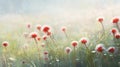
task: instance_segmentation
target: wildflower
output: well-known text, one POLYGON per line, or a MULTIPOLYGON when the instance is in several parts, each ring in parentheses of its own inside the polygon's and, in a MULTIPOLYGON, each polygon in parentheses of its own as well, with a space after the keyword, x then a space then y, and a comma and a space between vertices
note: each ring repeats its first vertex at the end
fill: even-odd
POLYGON ((72 41, 71 44, 74 48, 75 47, 78 45, 78 42, 76 41, 72 41))
POLYGON ((72 50, 70 47, 66 47, 65 50, 65 51, 68 55, 72 50))
POLYGON ((47 35, 43 35, 42 39, 45 40, 47 39, 47 35))
POLYGON ((10 44, 6 41, 5 41, 1 44, 5 47, 6 47, 10 44))
POLYGON ((38 31, 39 30, 40 32, 41 28, 41 25, 37 25, 36 27, 38 31))
POLYGON ((112 28, 111 32, 114 36, 118 31, 116 28, 112 28))
POLYGON ((48 55, 48 51, 44 51, 44 55, 48 55))
POLYGON ((109 47, 108 50, 109 53, 114 53, 115 51, 115 47, 109 47))
POLYGON ((95 48, 96 51, 99 52, 103 52, 105 48, 104 48, 103 44, 98 44, 95 48))
POLYGON ((51 26, 45 25, 42 27, 42 31, 45 33, 48 33, 46 32, 50 31, 51 28, 49 27, 51 26))
POLYGON ((27 24, 27 28, 31 28, 31 24, 27 24))
POLYGON ((52 33, 49 31, 47 32, 47 36, 51 36, 52 33))
POLYGON ((83 44, 87 44, 89 40, 87 40, 89 39, 84 37, 80 39, 80 42, 83 44))
POLYGON ((31 38, 36 38, 38 36, 36 32, 31 32, 30 35, 31 38))
POLYGON ((115 36, 116 39, 119 39, 120 37, 120 33, 116 33, 115 36))
POLYGON ((66 32, 66 27, 64 26, 60 29, 64 32, 66 32))
POLYGON ((116 18, 113 18, 112 22, 114 23, 118 23, 119 22, 119 18, 115 17, 116 18))
POLYGON ((104 19, 101 17, 97 19, 99 20, 98 21, 101 23, 102 23, 104 19))
POLYGON ((39 37, 37 37, 37 40, 40 41, 42 39, 39 37))

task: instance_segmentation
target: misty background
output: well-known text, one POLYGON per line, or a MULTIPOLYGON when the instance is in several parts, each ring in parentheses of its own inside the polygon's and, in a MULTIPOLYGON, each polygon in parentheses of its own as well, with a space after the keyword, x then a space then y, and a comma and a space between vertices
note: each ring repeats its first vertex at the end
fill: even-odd
POLYGON ((46 24, 59 27, 66 25, 64 26, 72 27, 73 29, 74 30, 79 31, 83 31, 84 30, 89 32, 90 31, 97 29, 99 29, 99 23, 97 23, 96 18, 101 16, 105 18, 104 25, 107 27, 111 25, 111 19, 116 16, 120 16, 120 0, 0 0, 0 31, 1 29, 0 35, 1 33, 3 34, 7 33, 21 27, 25 27, 26 22, 27 23, 36 24, 46 24))

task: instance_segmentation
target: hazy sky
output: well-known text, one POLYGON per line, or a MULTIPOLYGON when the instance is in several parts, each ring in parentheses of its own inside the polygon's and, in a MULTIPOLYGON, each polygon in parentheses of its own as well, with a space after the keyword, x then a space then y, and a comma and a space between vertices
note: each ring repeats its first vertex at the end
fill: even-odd
POLYGON ((66 11, 70 12, 68 11, 82 11, 88 9, 95 8, 100 9, 104 9, 106 7, 113 5, 120 4, 120 0, 0 0, 0 14, 13 13, 19 13, 30 14, 45 13, 50 13, 55 14, 53 13, 58 13, 66 11))
POLYGON ((0 29, 5 29, 5 31, 9 29, 13 30, 13 28, 16 29, 19 25, 21 28, 22 24, 30 23, 34 23, 56 25, 58 27, 59 25, 61 26, 67 24, 65 25, 71 26, 68 24, 70 24, 74 27, 79 29, 79 27, 83 27, 79 30, 81 31, 81 29, 86 29, 90 30, 89 28, 93 29, 97 29, 94 27, 97 27, 96 22, 96 18, 100 16, 101 16, 105 17, 105 21, 104 25, 108 25, 106 26, 107 28, 109 23, 110 25, 111 19, 115 16, 120 16, 120 0, 0 0, 0 29), (58 23, 62 23, 60 24, 58 23))

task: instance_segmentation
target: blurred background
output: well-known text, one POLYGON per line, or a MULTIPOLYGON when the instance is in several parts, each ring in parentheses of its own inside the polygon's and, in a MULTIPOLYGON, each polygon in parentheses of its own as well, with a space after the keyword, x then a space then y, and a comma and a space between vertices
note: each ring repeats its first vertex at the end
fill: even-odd
POLYGON ((23 27, 25 27, 25 24, 29 23, 34 24, 42 24, 40 25, 46 24, 59 27, 60 26, 64 26, 64 25, 69 27, 73 27, 73 30, 80 31, 84 31, 84 30, 89 32, 100 28, 99 23, 97 23, 96 18, 101 16, 105 18, 104 24, 107 27, 111 25, 111 19, 116 16, 120 16, 120 4, 120 0, 0 0, 0 34, 3 35, 8 34, 8 32, 11 32, 18 28, 23 27))

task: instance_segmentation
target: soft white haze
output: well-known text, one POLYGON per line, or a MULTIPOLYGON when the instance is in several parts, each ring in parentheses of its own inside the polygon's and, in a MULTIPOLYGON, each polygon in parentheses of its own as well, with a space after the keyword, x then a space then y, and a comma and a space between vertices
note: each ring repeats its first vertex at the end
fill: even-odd
POLYGON ((115 16, 120 16, 120 0, 0 0, 0 29, 2 32, 0 33, 3 33, 5 31, 10 31, 22 26, 27 23, 40 24, 46 24, 55 26, 57 25, 59 27, 64 25, 71 26, 75 29, 77 28, 80 31, 84 29, 88 31, 90 31, 96 29, 98 24, 96 20, 97 17, 102 16, 106 19, 105 20, 104 25, 109 26, 111 25, 111 21, 110 20, 115 16))

